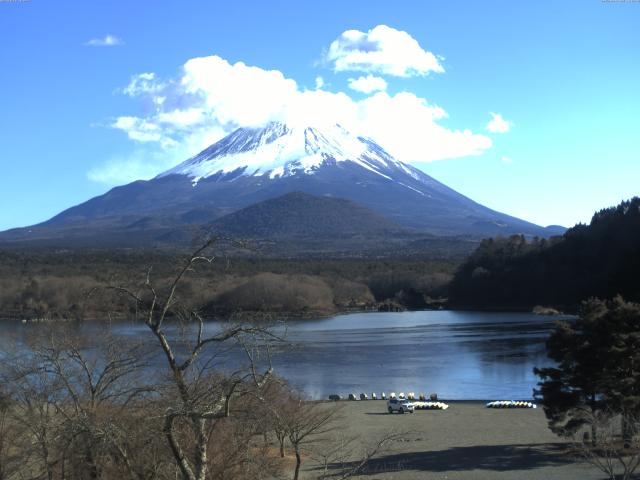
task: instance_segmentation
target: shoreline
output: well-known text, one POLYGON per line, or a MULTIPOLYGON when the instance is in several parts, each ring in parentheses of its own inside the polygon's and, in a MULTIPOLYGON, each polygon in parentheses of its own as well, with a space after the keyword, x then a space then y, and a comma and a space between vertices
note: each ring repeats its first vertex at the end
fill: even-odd
MULTIPOLYGON (((341 406, 340 428, 364 442, 372 442, 389 432, 401 432, 402 438, 391 443, 372 460, 362 478, 374 478, 380 480, 421 480, 425 479, 452 480, 575 480, 600 480, 603 473, 573 456, 571 440, 554 435, 548 428, 543 409, 488 409, 474 401, 459 401, 446 410, 421 410, 411 414, 389 414, 379 402, 357 401, 341 406)), ((304 479, 316 479, 322 466, 310 459, 303 467, 304 479)))
MULTIPOLYGON (((534 403, 538 408, 542 408, 542 404, 537 402, 535 399, 513 398, 502 398, 480 399, 451 399, 439 398, 433 401, 453 405, 486 405, 487 403, 499 400, 503 400, 529 402, 534 403)), ((347 404, 374 403, 386 402, 386 400, 381 399, 355 400, 351 400, 344 398, 340 400, 320 399, 310 399, 309 402, 314 403, 326 403, 328 404, 335 403, 339 405, 347 404)), ((425 402, 432 402, 428 398, 425 402)), ((416 399, 412 401, 420 402, 421 401, 416 399)))
MULTIPOLYGON (((455 342, 442 351, 423 346, 428 337, 416 337, 415 325, 426 325, 418 330, 420 335, 435 335, 431 343, 438 342, 440 337, 447 338, 452 333, 447 324, 477 325, 478 320, 492 325, 500 315, 485 315, 480 313, 476 316, 438 311, 399 314, 349 312, 349 316, 314 321, 292 320, 287 324, 273 325, 277 331, 288 332, 288 342, 282 343, 273 359, 276 374, 286 379, 309 400, 328 401, 330 395, 340 394, 342 403, 347 403, 350 393, 359 399, 361 393, 367 394, 368 400, 356 400, 355 403, 368 402, 374 391, 379 399, 382 393, 415 392, 417 398, 424 393, 429 400, 431 393, 437 393, 439 401, 449 403, 486 403, 499 400, 535 402, 534 390, 537 380, 531 373, 535 364, 523 369, 518 366, 515 378, 510 365, 501 380, 491 379, 480 384, 476 378, 483 373, 479 371, 472 376, 463 365, 476 365, 478 352, 455 342), (396 371, 387 359, 401 351, 415 359, 415 364, 396 371), (354 341, 357 348, 345 350, 343 345, 351 346, 354 341), (344 371, 345 361, 351 366, 348 372, 344 371), (399 338, 405 347, 396 347, 399 338), (444 368, 433 370, 433 364, 444 368), (446 364, 457 359, 458 363, 446 364)), ((98 321, 78 323, 22 323, 14 321, 3 322, 2 331, 9 337, 19 340, 28 336, 60 331, 82 336, 110 329, 115 332, 115 338, 150 343, 147 328, 142 321, 114 319, 112 323, 98 321)), ((504 353, 492 360, 491 364, 502 365, 504 354, 520 353, 522 342, 518 339, 522 334, 521 322, 534 332, 536 341, 540 343, 541 333, 552 327, 552 320, 526 315, 511 319, 510 315, 504 316, 506 338, 516 338, 515 342, 506 344, 504 353)), ((219 331, 228 325, 212 322, 207 327, 207 332, 219 331)), ((178 324, 166 323, 167 332, 177 332, 178 324)), ((479 337, 476 329, 471 329, 471 340, 479 337)), ((480 340, 478 348, 491 348, 480 340)))
MULTIPOLYGON (((295 321, 306 320, 310 321, 345 315, 368 313, 372 314, 381 313, 430 312, 448 311, 453 312, 477 312, 502 314, 506 313, 523 314, 529 313, 542 318, 555 316, 572 317, 576 315, 566 310, 555 313, 538 313, 531 309, 495 308, 454 307, 456 308, 433 308, 394 310, 382 310, 371 308, 364 308, 342 309, 330 311, 282 312, 272 311, 268 312, 254 311, 233 312, 226 317, 220 316, 216 317, 208 316, 204 318, 205 322, 227 321, 234 315, 251 317, 258 321, 266 321, 274 319, 268 317, 278 317, 283 320, 291 320, 295 321)), ((31 317, 24 315, 9 315, 5 316, 0 315, 0 323, 7 322, 17 322, 31 324, 56 324, 85 323, 90 324, 106 322, 96 317, 79 319, 73 318, 57 318, 31 317)), ((131 322, 135 320, 124 318, 110 319, 110 323, 131 322)))

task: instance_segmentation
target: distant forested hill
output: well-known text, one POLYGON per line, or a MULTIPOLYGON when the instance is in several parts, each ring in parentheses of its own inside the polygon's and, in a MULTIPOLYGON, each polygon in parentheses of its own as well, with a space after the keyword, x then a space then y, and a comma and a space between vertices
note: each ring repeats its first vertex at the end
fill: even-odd
POLYGON ((488 308, 531 308, 536 305, 554 306, 569 310, 577 306, 582 300, 595 296, 607 299, 621 293, 627 300, 640 301, 640 198, 636 197, 617 206, 599 211, 593 217, 589 225, 580 224, 568 230, 563 236, 529 241, 520 236, 484 240, 474 253, 461 265, 450 287, 451 304, 461 307, 488 308))

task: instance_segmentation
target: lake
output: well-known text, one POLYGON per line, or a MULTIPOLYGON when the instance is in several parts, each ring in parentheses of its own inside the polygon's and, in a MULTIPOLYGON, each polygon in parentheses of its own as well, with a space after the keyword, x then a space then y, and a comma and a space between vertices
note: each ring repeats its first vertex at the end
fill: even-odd
POLYGON ((522 313, 492 313, 436 311, 394 313, 359 313, 310 322, 298 322, 290 326, 289 338, 299 346, 296 350, 284 354, 275 365, 280 374, 313 397, 323 398, 332 393, 394 392, 437 393, 441 399, 530 399, 537 380, 532 368, 551 364, 545 354, 544 342, 558 317, 545 317, 522 313))
MULTIPOLYGON (((416 312, 381 313, 373 312, 340 315, 325 319, 292 321, 287 323, 287 338, 292 344, 280 350, 272 361, 276 372, 312 398, 325 398, 330 394, 397 392, 436 393, 443 399, 530 399, 537 382, 532 368, 550 364, 545 354, 544 342, 556 320, 573 317, 544 317, 526 313, 499 313, 444 311, 420 311, 416 312)), ((113 328, 114 334, 125 339, 151 337, 142 324, 118 323, 113 328)), ((16 334, 37 326, 5 323, 0 326, 4 338, 10 332, 16 334)))

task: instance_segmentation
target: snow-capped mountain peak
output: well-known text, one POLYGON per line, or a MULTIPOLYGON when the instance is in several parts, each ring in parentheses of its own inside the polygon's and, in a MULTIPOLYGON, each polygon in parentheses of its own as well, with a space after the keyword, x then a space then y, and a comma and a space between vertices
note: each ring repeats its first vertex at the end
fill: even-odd
POLYGON ((359 245, 373 232, 396 232, 381 244, 374 242, 375 248, 393 249, 401 245, 414 248, 416 231, 436 235, 492 236, 519 233, 548 237, 550 232, 540 227, 489 209, 460 194, 421 171, 395 159, 372 139, 354 135, 338 125, 316 126, 271 123, 261 128, 240 128, 196 155, 154 179, 123 185, 61 213, 43 224, 9 234, 10 241, 42 239, 43 243, 77 234, 78 242, 85 236, 108 245, 116 240, 128 245, 147 245, 150 238, 156 238, 162 244, 187 241, 194 228, 221 228, 225 231, 248 232, 264 239, 289 233, 326 253, 313 232, 317 231, 337 238, 344 234, 350 239, 344 248, 354 248, 359 252, 359 245), (409 236, 400 241, 394 225, 414 230, 409 236))
POLYGON ((202 179, 217 175, 221 178, 243 176, 266 176, 271 179, 304 174, 313 174, 324 165, 329 165, 344 162, 352 162, 374 173, 390 179, 393 171, 399 168, 416 179, 420 176, 417 170, 395 159, 371 139, 353 135, 338 124, 321 128, 313 126, 292 126, 277 122, 271 122, 263 128, 240 128, 198 154, 158 176, 162 177, 172 174, 187 175, 195 185, 202 179))

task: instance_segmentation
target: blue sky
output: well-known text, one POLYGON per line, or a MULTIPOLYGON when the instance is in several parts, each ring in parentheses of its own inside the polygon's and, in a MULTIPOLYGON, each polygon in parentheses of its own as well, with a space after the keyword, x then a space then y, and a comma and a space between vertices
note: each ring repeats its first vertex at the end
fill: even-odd
POLYGON ((543 225, 588 222, 593 212, 640 193, 640 28, 640 3, 591 0, 520 2, 493 1, 337 2, 258 2, 58 1, 32 0, 0 3, 0 202, 0 229, 34 224, 136 177, 148 178, 185 158, 241 122, 255 122, 278 115, 275 104, 325 117, 334 112, 366 130, 392 152, 453 188, 487 206, 543 225), (354 58, 352 52, 365 53, 372 40, 385 47, 374 57, 354 58), (219 79, 226 74, 239 81, 221 85, 219 79), (241 99, 256 96, 250 110, 241 99), (492 111, 505 121, 490 124, 492 111))

